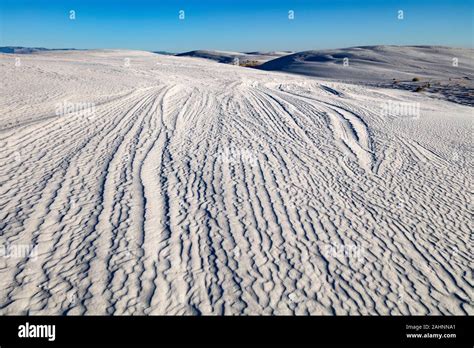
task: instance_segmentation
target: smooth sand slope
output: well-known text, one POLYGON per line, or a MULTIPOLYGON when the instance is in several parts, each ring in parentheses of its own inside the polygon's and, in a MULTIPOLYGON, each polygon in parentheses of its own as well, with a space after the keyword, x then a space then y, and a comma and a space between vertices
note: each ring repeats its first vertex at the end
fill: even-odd
POLYGON ((432 99, 418 93, 326 82, 301 76, 255 70, 186 57, 171 57, 131 51, 65 51, 16 56, 1 53, 2 92, 0 98, 0 244, 4 246, 0 261, 0 314, 440 314, 474 314, 473 300, 471 196, 472 186, 472 107, 432 99), (382 113, 387 102, 419 104, 419 117, 395 112, 389 115, 382 113), (60 114, 57 107, 66 101, 76 107, 60 114), (17 247, 27 245, 33 252, 22 256, 17 247))

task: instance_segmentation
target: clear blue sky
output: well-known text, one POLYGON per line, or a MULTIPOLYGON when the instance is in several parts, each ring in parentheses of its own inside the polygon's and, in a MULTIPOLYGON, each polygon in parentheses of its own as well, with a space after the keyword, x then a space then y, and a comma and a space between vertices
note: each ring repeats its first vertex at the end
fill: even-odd
POLYGON ((196 49, 215 49, 240 51, 263 50, 300 50, 380 44, 413 44, 473 47, 473 16, 474 0, 292 0, 114 0, 0 0, 0 46, 29 46, 55 48, 122 48, 179 52, 196 49), (404 20, 398 20, 396 12, 400 9, 404 11, 404 20), (69 10, 76 10, 76 20, 69 20, 69 10), (288 20, 288 10, 295 10, 295 20, 288 20), (185 10, 185 20, 178 20, 179 10, 185 10))

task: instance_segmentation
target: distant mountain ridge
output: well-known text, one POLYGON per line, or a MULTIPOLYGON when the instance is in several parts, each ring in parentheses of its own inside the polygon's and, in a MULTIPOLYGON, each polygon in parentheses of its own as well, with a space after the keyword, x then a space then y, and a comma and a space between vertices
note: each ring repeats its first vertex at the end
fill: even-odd
POLYGON ((51 49, 40 47, 33 47, 13 46, 3 46, 5 47, 0 47, 0 53, 21 54, 29 54, 37 52, 46 51, 69 50, 76 50, 78 49, 71 48, 51 49))

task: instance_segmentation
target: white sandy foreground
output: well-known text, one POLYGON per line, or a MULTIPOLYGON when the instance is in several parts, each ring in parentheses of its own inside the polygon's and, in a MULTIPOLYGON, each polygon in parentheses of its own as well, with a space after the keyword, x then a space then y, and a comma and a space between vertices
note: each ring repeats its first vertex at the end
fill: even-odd
POLYGON ((143 52, 123 51, 55 52, 27 55, 0 55, 2 89, 0 103, 0 314, 362 314, 474 314, 473 299, 471 196, 472 182, 472 108, 434 99, 418 93, 325 82, 300 76, 254 70, 190 58, 161 56, 143 52), (393 109, 400 105, 419 105, 420 114, 393 109))

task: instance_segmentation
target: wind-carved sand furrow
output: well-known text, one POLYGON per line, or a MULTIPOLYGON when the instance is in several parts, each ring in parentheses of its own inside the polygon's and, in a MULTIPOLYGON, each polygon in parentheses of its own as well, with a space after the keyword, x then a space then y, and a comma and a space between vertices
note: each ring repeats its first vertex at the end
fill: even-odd
MULTIPOLYGON (((133 253, 135 250, 133 248, 135 241, 134 243, 133 237, 131 241, 127 235, 125 239, 126 246, 131 248, 130 253, 133 253)), ((125 216, 124 214, 129 214, 127 211, 122 209, 122 215, 125 216)), ((121 257, 123 253, 124 252, 120 252, 121 257)), ((128 255, 126 252, 125 254, 126 258, 128 255)), ((126 163, 127 162, 130 160, 126 159, 126 163)), ((134 120, 132 124, 136 122, 134 120)), ((122 139, 122 142, 126 140, 122 139)), ((122 242, 120 239, 120 243, 122 242)), ((120 192, 120 187, 119 190, 120 192)))
MULTIPOLYGON (((118 179, 120 183, 123 178, 124 165, 128 166, 132 155, 123 152, 132 139, 134 129, 136 133, 148 110, 152 107, 156 93, 150 93, 138 104, 134 105, 126 112, 122 122, 122 128, 109 146, 111 152, 104 164, 104 173, 100 181, 100 195, 101 199, 97 219, 93 228, 91 243, 94 248, 95 257, 90 260, 90 268, 89 273, 96 275, 93 279, 89 279, 90 284, 87 288, 90 295, 84 305, 90 313, 103 313, 107 310, 114 310, 112 300, 104 303, 104 298, 111 296, 109 287, 114 277, 114 272, 119 271, 117 279, 124 276, 120 272, 120 263, 135 251, 135 240, 127 240, 124 232, 120 233, 118 229, 120 225, 120 212, 123 208, 116 200, 127 192, 119 187, 122 186, 113 182, 118 179), (120 250, 120 246, 126 248, 130 245, 131 250, 120 250), (113 236, 118 234, 120 239, 112 240, 113 236), (113 217, 119 219, 114 224, 113 217), (117 254, 111 253, 111 247, 117 254)), ((126 214, 126 210, 121 212, 126 214)))
MULTIPOLYGON (((221 228, 223 227, 219 221, 220 209, 215 209, 215 205, 221 203, 214 198, 218 195, 214 191, 216 188, 213 182, 216 180, 216 174, 214 170, 218 143, 213 142, 210 138, 205 138, 194 150, 190 164, 197 176, 191 188, 196 194, 191 197, 188 211, 190 222, 189 229, 190 233, 195 233, 199 234, 199 239, 198 244, 200 255, 198 264, 203 273, 197 272, 197 276, 193 276, 190 271, 189 277, 196 278, 196 282, 203 284, 207 290, 203 291, 199 290, 199 295, 195 297, 192 303, 194 307, 200 308, 200 313, 219 313, 223 314, 223 310, 220 304, 225 291, 225 285, 219 285, 225 280, 220 277, 224 269, 227 270, 227 263, 222 248, 222 243, 221 228)), ((206 110, 205 112, 211 114, 212 110, 206 110)), ((188 285, 192 287, 192 283, 188 285)))
MULTIPOLYGON (((267 256, 263 255, 269 251, 261 248, 262 232, 257 225, 253 204, 256 197, 252 197, 251 190, 252 184, 246 189, 240 182, 254 182, 248 175, 252 175, 253 170, 257 165, 257 153, 256 149, 262 146, 253 147, 248 143, 235 143, 243 135, 237 133, 230 136, 226 135, 227 143, 221 143, 223 151, 227 150, 226 155, 220 160, 224 177, 229 176, 231 185, 226 191, 230 194, 226 204, 232 207, 236 214, 235 221, 230 220, 231 232, 235 239, 236 245, 232 251, 237 260, 238 267, 236 271, 239 280, 240 288, 246 292, 238 291, 240 297, 246 306, 242 309, 246 312, 250 309, 259 307, 264 310, 261 304, 268 302, 267 295, 263 291, 263 283, 269 289, 271 282, 266 282, 261 278, 265 272, 267 256), (250 264, 252 270, 250 274, 242 268, 241 264, 250 264), (238 160, 241 156, 243 163, 238 160)), ((224 111, 234 113, 231 107, 224 111)), ((241 125, 232 129, 243 129, 241 125)))
MULTIPOLYGON (((94 256, 93 245, 94 237, 92 232, 91 234, 91 225, 90 221, 84 221, 84 224, 80 224, 83 230, 73 231, 65 230, 67 236, 68 235, 72 234, 76 240, 74 244, 70 245, 70 249, 72 248, 69 255, 73 256, 69 262, 73 263, 75 259, 80 259, 83 263, 77 266, 84 267, 84 271, 78 273, 86 273, 89 268, 89 264, 88 260, 94 256)), ((71 272, 65 279, 69 279, 68 282, 72 288, 67 295, 73 297, 87 297, 84 293, 89 285, 82 284, 82 278, 73 279, 77 277, 77 273, 71 272)), ((74 211, 76 204, 83 205, 85 204, 86 197, 76 197, 77 201, 72 203, 73 205, 71 211, 74 211)), ((67 185, 72 188, 72 192, 78 190, 77 183, 73 182, 67 185)), ((65 262, 65 258, 70 256, 59 255, 65 262)), ((94 219, 94 213, 92 213, 90 219, 94 219)), ((78 163, 82 162, 78 157, 77 162, 78 163)), ((56 296, 63 296, 65 295, 60 293, 56 296)), ((91 188, 87 188, 86 190, 91 190, 91 188)), ((75 268, 71 268, 72 271, 75 268)))
MULTIPOLYGON (((366 123, 359 116, 354 113, 349 106, 340 106, 341 102, 330 102, 316 98, 281 89, 284 93, 278 92, 275 94, 290 101, 290 105, 294 105, 298 108, 302 105, 308 104, 315 106, 319 109, 323 110, 323 114, 327 117, 332 127, 336 142, 340 143, 340 147, 346 157, 355 155, 363 168, 370 170, 373 165, 373 151, 372 144, 366 123)), ((338 97, 342 95, 337 94, 338 97)))
MULTIPOLYGON (((69 128, 70 123, 65 126, 70 129, 66 135, 59 133, 47 138, 51 141, 48 143, 35 145, 28 150, 28 145, 21 144, 20 151, 16 153, 18 166, 10 177, 11 182, 3 181, 5 189, 9 190, 25 181, 36 186, 35 189, 41 193, 43 182, 36 183, 24 179, 44 172, 46 181, 51 174, 52 168, 60 172, 66 170, 69 165, 71 158, 81 151, 92 142, 96 139, 96 135, 100 132, 107 132, 105 125, 93 134, 88 135, 84 138, 78 138, 81 142, 79 146, 72 141, 74 138, 74 129, 84 129, 84 123, 85 119, 77 118, 70 124, 74 126, 69 128), (37 153, 36 148, 44 148, 44 155, 40 158, 41 162, 37 159, 33 164, 28 162, 34 157, 24 158, 28 155, 37 153), (47 152, 48 148, 60 148, 64 155, 57 150, 47 152), (65 142, 67 145, 61 147, 65 142), (66 143, 71 141, 71 144, 66 143)), ((31 204, 31 191, 30 196, 22 197, 21 200, 31 204)), ((38 141, 36 137, 31 140, 31 145, 38 141)), ((99 116, 101 117, 109 116, 105 113, 99 116)), ((37 137, 41 138, 42 133, 40 132, 37 137)), ((9 194, 4 190, 2 194, 9 194)), ((15 203, 9 202, 10 205, 15 203)), ((86 126, 91 126, 86 123, 86 126)), ((59 130, 63 127, 62 125, 59 130)))
MULTIPOLYGON (((44 260, 44 256, 53 251, 56 251, 56 249, 49 249, 49 243, 47 242, 50 237, 47 237, 53 232, 59 232, 57 227, 54 226, 54 222, 55 218, 49 218, 53 225, 48 226, 48 222, 46 222, 44 218, 40 219, 39 220, 39 216, 46 216, 50 212, 56 214, 55 210, 53 209, 55 200, 61 201, 59 196, 61 191, 64 192, 68 187, 66 183, 60 186, 54 183, 57 188, 53 192, 52 201, 45 200, 44 211, 39 207, 37 205, 34 215, 30 215, 28 218, 28 222, 30 229, 36 222, 34 221, 38 221, 38 227, 33 229, 38 231, 33 238, 34 245, 38 245, 38 249, 40 253, 40 258, 44 260), (40 227, 45 225, 45 223, 47 227, 40 227), (41 239, 42 240, 46 241, 41 243, 41 239), (43 233, 39 233, 40 230, 43 233)), ((32 283, 29 291, 34 291, 41 295, 42 288, 46 286, 49 288, 51 284, 45 284, 43 280, 41 283, 32 283), (39 284, 42 284, 40 289, 39 284), (35 291, 35 286, 37 288, 35 291)), ((32 268, 37 269, 38 266, 42 265, 46 261, 35 260, 29 267, 27 264, 27 269, 28 273, 32 273, 32 268)), ((53 189, 46 186, 43 190, 43 196, 47 195, 53 189)), ((57 175, 61 175, 66 172, 64 167, 64 170, 57 173, 57 175)), ((43 272, 34 272, 34 274, 39 275, 43 275, 43 272)), ((64 297, 64 293, 58 292, 58 296, 64 297)), ((50 294, 47 296, 51 296, 49 289, 45 294, 50 294)), ((50 278, 50 276, 46 276, 46 280, 50 278)), ((57 240, 58 238, 54 236, 54 239, 57 240)), ((51 257, 53 255, 48 255, 51 257)), ((51 305, 51 310, 53 308, 51 305)), ((43 299, 45 298, 41 296, 43 299)))
MULTIPOLYGON (((143 164, 145 159, 145 155, 154 144, 161 131, 161 126, 157 122, 157 116, 158 104, 161 100, 162 96, 158 96, 154 96, 149 108, 144 111, 145 116, 136 131, 132 138, 130 146, 125 152, 132 156, 131 163, 131 167, 127 167, 126 161, 124 164, 130 178, 127 182, 128 186, 132 188, 126 191, 139 193, 129 197, 125 200, 124 196, 121 201, 129 201, 126 205, 129 211, 127 221, 124 230, 123 239, 125 242, 125 257, 124 262, 119 261, 120 271, 125 274, 124 282, 119 278, 117 285, 118 289, 127 288, 126 296, 119 298, 115 303, 116 314, 125 313, 131 314, 136 313, 142 313, 147 306, 146 299, 149 295, 145 294, 145 298, 141 298, 143 286, 141 276, 145 270, 142 260, 147 256, 144 249, 145 231, 145 220, 146 201, 144 198, 144 183, 140 180, 143 164), (129 299, 130 295, 134 299, 131 303, 129 299)), ((118 249, 115 253, 122 253, 118 249)), ((118 292, 111 289, 112 293, 118 292)))
MULTIPOLYGON (((25 148, 35 143, 41 142, 39 148, 44 144, 51 145, 51 141, 61 140, 59 139, 64 136, 64 128, 68 131, 69 135, 79 135, 84 129, 84 123, 88 126, 95 124, 102 123, 106 117, 107 113, 112 114, 135 98, 143 94, 135 92, 127 94, 118 100, 112 105, 95 105, 96 113, 102 117, 96 117, 93 113, 89 114, 83 113, 77 111, 58 115, 53 121, 37 126, 19 127, 15 128, 15 132, 8 137, 1 140, 7 143, 12 142, 12 146, 20 149, 25 148), (15 143, 13 139, 17 140, 15 143)), ((103 127, 105 125, 99 124, 103 127)))
MULTIPOLYGON (((272 281, 264 283, 258 280, 259 276, 261 277, 261 272, 265 267, 266 262, 258 261, 267 259, 267 256, 263 256, 262 254, 265 250, 255 249, 253 252, 254 258, 251 263, 256 267, 255 270, 257 276, 257 280, 253 282, 252 288, 256 291, 263 287, 263 283, 268 288, 272 286, 272 281)), ((270 233, 272 239, 277 239, 275 234, 279 232, 280 228, 278 227, 279 223, 278 220, 284 220, 284 218, 280 218, 276 217, 274 224, 270 226, 265 230, 261 232, 266 233, 270 233)), ((254 227, 247 227, 248 231, 253 233, 255 237, 250 241, 250 245, 255 246, 260 245, 254 241, 258 238, 263 235, 254 227)), ((283 274, 278 277, 282 279, 287 279, 288 275, 294 273, 300 273, 291 266, 289 266, 288 274, 283 274)), ((282 212, 286 210, 285 205, 294 206, 289 202, 284 202, 286 203, 279 206, 281 207, 274 210, 273 213, 279 215, 279 211, 282 212)), ((250 193, 249 188, 255 187, 252 185, 248 185, 249 189, 243 192, 246 192, 247 194, 243 201, 244 202, 250 199, 250 204, 257 198, 257 194, 253 200, 249 198, 250 193)), ((242 174, 244 182, 253 182, 253 179, 249 178, 246 178, 246 172, 245 168, 242 174)), ((255 295, 259 300, 266 298, 265 294, 261 294, 258 296, 256 292, 255 295)), ((282 241, 282 243, 278 246, 289 245, 293 244, 288 241, 282 241)), ((269 212, 265 212, 264 216, 270 216, 273 214, 269 212)), ((292 253, 288 251, 284 254, 291 254, 296 255, 296 253, 292 253)), ((254 207, 247 209, 250 211, 254 211, 254 207)), ((252 226, 252 223, 247 223, 246 226, 252 226)), ((283 226, 284 229, 288 229, 285 223, 283 226)), ((269 163, 264 161, 259 162, 259 164, 263 163, 269 163)), ((265 172, 268 172, 269 169, 265 168, 265 172)), ((282 230, 282 236, 286 233, 282 230)), ((290 219, 288 214, 286 219, 290 219)), ((277 203, 276 202, 272 202, 272 205, 277 203)), ((293 230, 290 226, 289 231, 293 230)), ((257 217, 253 216, 251 217, 254 219, 257 217)), ((266 164, 263 167, 268 167, 266 164)), ((282 260, 281 259, 279 263, 280 265, 282 260)), ((275 256, 271 256, 272 259, 275 256)), ((286 288, 282 290, 286 291, 286 288)), ((263 300, 265 302, 269 300, 263 300)), ((256 304, 252 305, 255 306, 256 304)), ((248 172, 251 173, 251 171, 248 172)))
POLYGON ((363 168, 369 171, 372 167, 372 156, 370 152, 368 137, 365 128, 362 124, 352 117, 350 117, 348 113, 344 114, 340 111, 332 109, 327 113, 331 123, 336 143, 340 146, 343 153, 354 154, 363 168))
MULTIPOLYGON (((74 117, 77 112, 73 111, 59 114, 55 111, 47 115, 41 116, 33 115, 35 116, 29 116, 32 120, 4 129, 0 129, 0 141, 6 141, 16 133, 19 131, 22 132, 28 132, 23 135, 27 138, 34 135, 38 135, 35 131, 42 130, 46 135, 48 132, 48 127, 44 127, 45 121, 47 125, 52 124, 56 121, 60 120, 65 117, 74 117), (37 125, 43 123, 43 126, 37 125), (33 129, 32 131, 27 131, 29 129, 33 129), (5 137, 1 136, 5 134, 5 137)), ((111 107, 112 105, 116 105, 118 100, 127 99, 135 94, 137 90, 133 89, 124 93, 121 93, 117 96, 112 97, 108 100, 100 102, 93 102, 94 106, 101 109, 107 107, 111 107)), ((64 101, 64 99, 60 99, 56 105, 64 101)))
MULTIPOLYGON (((187 262, 181 259, 186 256, 181 254, 182 238, 187 228, 174 223, 175 219, 180 222, 183 217, 175 215, 177 211, 181 211, 183 207, 184 192, 180 192, 183 185, 179 174, 180 170, 173 166, 181 160, 175 152, 174 142, 176 134, 182 134, 182 129, 176 128, 177 120, 182 117, 186 120, 190 120, 184 108, 180 108, 179 99, 173 100, 173 91, 169 91, 163 99, 161 108, 162 116, 169 128, 163 135, 159 149, 166 149, 164 153, 152 152, 157 166, 157 172, 161 172, 156 180, 156 186, 161 187, 159 190, 161 198, 149 203, 154 207, 157 201, 163 201, 162 206, 163 215, 153 218, 161 224, 163 231, 162 236, 158 242, 158 268, 154 284, 149 286, 154 289, 151 301, 153 308, 151 313, 163 313, 167 310, 190 311, 182 306, 175 304, 166 304, 166 301, 173 301, 175 294, 179 295, 178 289, 184 289, 188 286, 183 281, 182 275, 187 273, 183 266, 187 267, 187 262), (168 226, 176 226, 170 231, 168 226), (169 251, 174 252, 170 256, 169 251)), ((155 181, 152 175, 146 180, 151 186, 155 181)), ((185 299, 181 296, 175 299, 181 304, 185 299)), ((154 233, 156 224, 150 226, 150 230, 154 233)), ((159 198, 153 193, 153 197, 159 198)))

